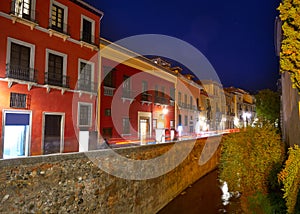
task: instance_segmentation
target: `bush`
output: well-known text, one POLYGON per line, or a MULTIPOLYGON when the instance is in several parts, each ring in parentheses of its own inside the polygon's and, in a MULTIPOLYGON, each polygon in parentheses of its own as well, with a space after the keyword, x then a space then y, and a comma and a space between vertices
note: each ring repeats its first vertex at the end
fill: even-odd
MULTIPOLYGON (((285 167, 278 175, 279 181, 281 181, 283 185, 284 197, 286 201, 287 211, 289 213, 293 213, 295 212, 295 208, 297 204, 297 199, 299 195, 300 181, 300 149, 297 144, 293 147, 289 148, 289 153, 288 151, 289 156, 285 163, 285 167)), ((299 203, 298 201, 298 205, 299 207, 299 203)))
POLYGON ((253 197, 259 193, 265 196, 268 192, 268 188, 272 185, 270 181, 272 170, 283 162, 284 152, 284 148, 279 135, 276 131, 276 129, 267 125, 260 128, 256 127, 254 128, 250 127, 245 131, 227 136, 223 140, 221 150, 222 152, 220 162, 220 179, 226 181, 228 184, 230 191, 237 191, 242 194, 241 199, 243 209, 246 212, 249 207, 248 197, 253 197))

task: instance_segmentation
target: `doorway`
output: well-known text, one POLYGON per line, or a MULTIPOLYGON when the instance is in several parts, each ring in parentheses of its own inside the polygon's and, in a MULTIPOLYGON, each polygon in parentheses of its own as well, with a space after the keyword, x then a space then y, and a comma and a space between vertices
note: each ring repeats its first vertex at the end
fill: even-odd
POLYGON ((138 135, 139 139, 141 142, 141 144, 145 144, 147 139, 151 137, 152 131, 152 125, 151 120, 152 116, 151 112, 138 112, 138 135))
POLYGON ((63 115, 59 114, 44 114, 44 139, 43 148, 44 154, 50 154, 59 153, 63 152, 63 148, 62 144, 63 140, 63 135, 64 119, 63 115))
POLYGON ((29 147, 31 128, 31 112, 17 111, 4 111, 3 117, 4 115, 3 140, 3 159, 25 157, 29 155, 29 147))
POLYGON ((140 133, 140 138, 141 142, 146 142, 146 140, 150 135, 150 129, 149 118, 143 117, 141 117, 139 121, 140 132, 139 135, 140 133))

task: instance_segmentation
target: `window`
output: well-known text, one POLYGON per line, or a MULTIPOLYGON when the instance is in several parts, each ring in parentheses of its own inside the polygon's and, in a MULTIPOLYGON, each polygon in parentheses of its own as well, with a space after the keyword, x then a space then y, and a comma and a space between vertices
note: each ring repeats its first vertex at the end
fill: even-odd
POLYGON ((175 121, 174 120, 170 120, 170 128, 174 128, 175 126, 175 121))
POLYGON ((175 99, 175 89, 174 88, 170 88, 170 99, 174 101, 175 99))
POLYGON ((87 61, 80 59, 79 62, 79 73, 78 78, 79 76, 78 84, 78 86, 77 84, 79 90, 88 91, 90 92, 95 90, 92 80, 95 78, 93 77, 94 71, 94 64, 91 63, 87 61))
POLYGON ((188 116, 185 116, 185 126, 188 126, 188 116))
POLYGON ((178 104, 181 105, 182 103, 181 92, 178 92, 178 104))
POLYGON ((14 0, 16 1, 12 1, 11 5, 12 11, 10 12, 14 14, 14 15, 19 17, 25 19, 32 21, 34 21, 35 17, 35 0, 14 0))
POLYGON ((161 97, 165 97, 165 87, 163 85, 161 88, 161 97))
POLYGON ((159 92, 158 89, 158 85, 155 85, 155 97, 158 97, 159 92))
POLYGON ((111 87, 115 87, 114 84, 114 70, 116 70, 109 66, 105 66, 103 67, 104 75, 104 81, 103 79, 104 86, 111 87))
POLYGON ((184 97, 184 104, 186 108, 187 106, 187 94, 185 94, 184 97))
POLYGON ((157 119, 153 119, 152 124, 153 122, 153 129, 156 129, 157 127, 157 119))
POLYGON ((131 84, 130 77, 125 75, 123 77, 123 85, 122 83, 123 91, 123 97, 127 98, 131 98, 131 84))
POLYGON ((123 134, 127 135, 130 134, 130 122, 129 118, 123 118, 123 134))
POLYGON ((10 107, 13 108, 27 109, 28 105, 27 107, 27 96, 28 96, 27 94, 11 93, 10 96, 10 107))
POLYGON ((190 96, 190 107, 192 110, 193 106, 193 98, 194 97, 190 96))
POLYGON ((66 21, 67 23, 67 16, 68 8, 65 6, 55 1, 54 1, 51 8, 51 15, 50 24, 50 28, 54 30, 62 33, 67 34, 67 30, 68 32, 66 21))
POLYGON ((54 51, 48 50, 47 48, 46 53, 46 65, 45 80, 45 84, 69 88, 69 79, 66 75, 67 61, 67 55, 54 51))
POLYGON ((78 114, 79 115, 78 122, 80 127, 89 127, 91 126, 92 108, 92 104, 86 103, 79 103, 79 107, 78 114))
POLYGON ((6 73, 6 77, 11 78, 28 81, 35 82, 36 80, 36 71, 33 69, 34 65, 34 56, 35 46, 25 42, 18 40, 10 38, 8 38, 7 49, 6 73))
POLYGON ((149 100, 148 87, 148 82, 146 81, 142 81, 142 92, 141 97, 142 101, 151 101, 149 100))
POLYGON ((148 89, 148 82, 146 81, 142 81, 142 93, 147 93, 148 89))
POLYGON ((94 20, 87 17, 83 15, 81 17, 81 40, 88 43, 95 43, 95 22, 94 20))
POLYGON ((105 109, 105 116, 111 116, 111 110, 112 109, 109 108, 105 109))
POLYGON ((182 115, 180 113, 178 116, 178 125, 181 126, 182 124, 182 115))
POLYGON ((112 136, 112 128, 110 127, 108 128, 103 128, 102 133, 103 138, 111 138, 112 136))

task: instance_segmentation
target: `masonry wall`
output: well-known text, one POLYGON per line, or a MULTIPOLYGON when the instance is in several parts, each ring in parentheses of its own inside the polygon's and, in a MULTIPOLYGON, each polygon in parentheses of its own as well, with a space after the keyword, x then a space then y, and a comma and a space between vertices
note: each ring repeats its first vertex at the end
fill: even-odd
MULTIPOLYGON (((163 162, 157 163, 162 167, 172 163, 188 148, 193 148, 187 158, 174 169, 167 173, 158 177, 146 180, 127 180, 113 176, 103 171, 96 165, 109 163, 112 167, 117 162, 107 150, 95 151, 87 153, 89 157, 95 157, 99 162, 97 163, 83 153, 68 154, 32 157, 20 159, 4 160, 0 160, 0 213, 117 213, 155 213, 163 207, 189 185, 193 183, 200 178, 212 170, 216 168, 219 159, 220 151, 218 145, 220 138, 210 138, 206 144, 206 139, 198 139, 194 147, 192 141, 186 141, 175 143, 164 144, 118 149, 114 151, 125 157, 137 160, 146 160, 155 158, 169 151, 173 147, 175 152, 171 152, 167 159, 163 162), (214 155, 208 162, 201 166, 199 164, 199 160, 203 160, 209 156, 209 151, 214 155), (214 148, 218 148, 217 152, 213 152, 214 148), (200 156, 204 148, 204 155, 200 156)), ((153 168, 150 167, 140 170, 149 175, 153 174, 153 168)), ((133 170, 128 173, 134 173, 134 168, 133 170)))

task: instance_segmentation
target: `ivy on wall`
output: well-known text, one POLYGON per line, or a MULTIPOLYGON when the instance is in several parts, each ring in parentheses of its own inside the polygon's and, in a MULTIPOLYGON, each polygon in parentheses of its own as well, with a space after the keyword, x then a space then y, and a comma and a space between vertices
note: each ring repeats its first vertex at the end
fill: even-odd
POLYGON ((287 211, 289 213, 293 213, 295 212, 295 208, 297 201, 298 194, 300 186, 300 149, 298 145, 294 145, 296 146, 289 148, 289 156, 285 163, 285 168, 279 173, 278 177, 279 179, 283 184, 284 197, 286 201, 287 211))
POLYGON ((293 88, 297 88, 300 94, 300 0, 282 0, 282 2, 278 8, 280 12, 280 18, 282 22, 282 31, 283 35, 282 42, 280 57, 280 68, 281 72, 289 72, 291 77, 293 88))

